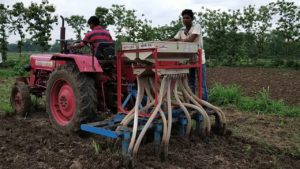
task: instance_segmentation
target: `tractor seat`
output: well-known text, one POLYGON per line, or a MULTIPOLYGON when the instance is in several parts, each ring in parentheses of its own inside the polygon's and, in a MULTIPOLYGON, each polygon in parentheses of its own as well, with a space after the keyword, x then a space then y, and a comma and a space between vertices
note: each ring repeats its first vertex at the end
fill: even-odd
POLYGON ((100 42, 97 47, 95 54, 96 58, 99 59, 114 59, 116 55, 115 52, 115 44, 112 42, 100 42))

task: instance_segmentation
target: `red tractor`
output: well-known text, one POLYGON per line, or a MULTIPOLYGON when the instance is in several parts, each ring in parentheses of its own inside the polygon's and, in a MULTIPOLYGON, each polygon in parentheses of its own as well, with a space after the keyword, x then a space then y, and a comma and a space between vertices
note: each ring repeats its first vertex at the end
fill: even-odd
POLYGON ((16 82, 12 89, 11 98, 11 104, 15 112, 23 117, 30 111, 31 105, 31 95, 39 97, 46 95, 46 109, 52 122, 60 131, 69 132, 78 131, 81 124, 95 118, 97 111, 106 112, 109 110, 116 110, 116 102, 117 98, 116 87, 116 62, 113 43, 100 43, 95 54, 83 54, 76 51, 72 51, 68 49, 68 45, 75 42, 68 40, 64 40, 64 24, 61 29, 61 53, 55 54, 35 54, 30 56, 30 65, 26 67, 26 71, 30 71, 30 76, 17 78, 16 82))

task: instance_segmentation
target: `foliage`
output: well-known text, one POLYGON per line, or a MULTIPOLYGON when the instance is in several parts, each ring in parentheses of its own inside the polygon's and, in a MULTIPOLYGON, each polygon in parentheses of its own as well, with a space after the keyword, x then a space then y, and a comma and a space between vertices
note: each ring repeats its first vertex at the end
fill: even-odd
POLYGON ((242 92, 240 88, 240 87, 234 85, 232 86, 223 86, 217 83, 213 87, 210 91, 209 94, 209 100, 219 105, 225 105, 232 104, 234 105, 238 103, 242 96, 242 92))
POLYGON ((13 70, 9 69, 2 69, 1 67, 0 72, 0 77, 2 82, 0 84, 0 114, 5 113, 3 114, 8 114, 12 113, 12 109, 10 103, 10 95, 11 87, 15 81, 14 74, 13 70))
MULTIPOLYGON (((124 5, 112 5, 112 7, 108 9, 107 8, 99 7, 96 8, 96 15, 99 16, 101 24, 105 26, 114 25, 115 29, 115 32, 118 43, 126 41, 132 42, 143 41, 160 40, 164 40, 171 39, 177 32, 182 26, 180 18, 177 20, 172 22, 168 25, 153 27, 151 20, 143 19, 138 18, 137 13, 136 15, 136 10, 132 10, 126 9, 124 5)), ((144 14, 141 15, 144 17, 144 14)))
POLYGON ((270 38, 269 34, 272 26, 271 20, 272 22, 272 14, 270 8, 270 6, 261 6, 258 10, 257 18, 256 18, 258 22, 257 21, 256 30, 256 43, 257 45, 258 57, 262 57, 266 48, 267 48, 266 44, 267 44, 270 38))
POLYGON ((12 6, 13 8, 9 11, 10 13, 10 17, 11 21, 10 32, 13 32, 16 36, 16 33, 18 33, 20 38, 21 39, 17 41, 17 46, 21 57, 22 49, 22 48, 24 44, 24 40, 25 36, 24 31, 23 33, 25 27, 27 24, 25 16, 26 10, 23 3, 21 2, 17 2, 12 6))
POLYGON ((15 75, 17 75, 22 76, 26 74, 24 73, 26 73, 24 69, 24 65, 26 65, 30 63, 29 60, 29 56, 27 55, 28 56, 21 57, 18 61, 14 66, 13 68, 15 75))
POLYGON ((258 113, 271 113, 269 114, 276 113, 282 113, 286 108, 283 102, 281 101, 274 101, 269 99, 269 94, 268 90, 264 89, 263 90, 259 92, 257 96, 253 99, 254 98, 248 98, 246 97, 241 100, 237 106, 242 110, 250 111, 254 111, 258 113))
POLYGON ((114 18, 112 13, 109 11, 111 10, 103 7, 97 7, 95 11, 95 15, 99 18, 100 22, 100 25, 104 27, 105 28, 107 28, 107 26, 115 24, 114 22, 114 18))
POLYGON ((270 3, 270 5, 274 6, 273 10, 274 14, 278 14, 279 15, 279 19, 277 21, 276 26, 277 24, 276 30, 277 30, 279 34, 283 35, 283 36, 287 42, 298 39, 300 34, 299 26, 298 28, 296 25, 297 22, 299 24, 300 17, 296 16, 297 12, 297 7, 294 2, 287 2, 284 0, 277 0, 277 2, 275 3, 270 3))
POLYGON ((298 63, 293 60, 290 60, 286 62, 286 66, 288 67, 292 67, 296 64, 298 63))
POLYGON ((98 143, 94 140, 92 140, 92 146, 93 146, 95 150, 95 154, 99 154, 102 150, 101 144, 98 143))
POLYGON ((27 29, 32 36, 31 39, 35 44, 40 44, 38 45, 42 47, 42 52, 46 51, 50 48, 49 41, 51 40, 50 35, 51 37, 51 30, 53 29, 52 24, 57 22, 57 16, 51 16, 53 15, 51 14, 55 12, 55 8, 54 6, 49 4, 50 3, 46 0, 42 0, 41 4, 39 4, 32 2, 31 3, 26 13, 26 20, 29 25, 27 29))
POLYGON ((199 21, 204 29, 204 47, 208 57, 218 62, 227 65, 239 65, 242 59, 256 62, 259 58, 269 56, 275 58, 285 56, 285 59, 299 58, 299 41, 298 43, 300 26, 299 22, 300 12, 296 5, 292 2, 286 2, 283 0, 280 1, 261 6, 258 8, 252 5, 247 6, 241 11, 238 10, 234 11, 230 10, 226 12, 219 10, 213 10, 202 8, 202 12, 198 12, 199 21), (272 22, 276 22, 277 27, 272 30, 272 22))
POLYGON ((198 13, 198 15, 201 21, 201 24, 205 25, 205 28, 204 32, 206 33, 207 37, 205 42, 204 43, 204 47, 206 51, 206 55, 211 55, 209 56, 217 55, 216 59, 220 60, 225 57, 226 57, 226 52, 222 52, 226 50, 226 37, 224 36, 226 33, 226 28, 228 24, 228 15, 226 12, 222 12, 219 10, 214 10, 206 9, 204 13, 198 13))
POLYGON ((298 117, 300 116, 300 107, 294 106, 296 107, 288 106, 284 103, 285 102, 278 100, 280 101, 271 100, 269 97, 269 91, 265 89, 264 89, 257 94, 254 98, 245 96, 242 93, 240 87, 234 85, 224 86, 223 86, 219 84, 215 84, 210 90, 209 95, 209 101, 218 105, 229 106, 233 106, 237 108, 242 111, 255 112, 261 114, 273 114, 281 116, 298 117))
MULTIPOLYGON (((37 44, 36 44, 30 39, 25 39, 24 41, 23 50, 23 54, 24 52, 33 51, 41 51, 41 47, 37 44)), ((8 44, 8 51, 11 52, 18 52, 18 48, 17 44, 13 43, 9 43, 11 44, 8 44)))
POLYGON ((130 10, 126 9, 124 5, 112 5, 112 7, 110 10, 110 11, 112 14, 116 29, 115 33, 118 40, 119 41, 126 41, 133 42, 138 41, 139 38, 138 37, 139 29, 142 25, 142 20, 137 18, 136 14, 136 10, 130 10))
POLYGON ((300 139, 300 135, 298 133, 294 133, 293 135, 293 139, 295 141, 293 141, 295 146, 294 147, 294 151, 293 149, 292 155, 297 158, 300 158, 300 141, 299 141, 300 139))
POLYGON ((55 53, 60 52, 60 43, 57 41, 51 46, 50 51, 53 52, 57 52, 55 53))
POLYGON ((249 5, 248 7, 244 7, 243 11, 243 15, 241 18, 241 25, 244 30, 245 28, 245 32, 244 39, 245 47, 247 50, 247 57, 248 57, 254 60, 257 60, 257 52, 255 46, 257 46, 256 41, 256 34, 255 30, 257 25, 257 21, 258 15, 257 11, 255 10, 255 6, 249 5))
MULTIPOLYGON (((300 60, 300 11, 293 1, 278 0, 258 7, 252 4, 241 9, 224 11, 225 10, 212 10, 203 7, 196 12, 196 17, 195 22, 200 24, 203 30, 204 48, 206 51, 207 60, 213 60, 213 65, 226 65, 230 66, 239 65, 243 65, 272 66, 272 64, 259 62, 260 59, 273 59, 292 60, 300 60)), ((18 43, 9 45, 10 50, 16 51, 22 45, 24 51, 28 50, 29 42, 25 38, 21 28, 25 28, 32 35, 31 40, 38 46, 34 46, 34 50, 40 50, 45 51, 49 49, 50 32, 52 28, 51 24, 56 22, 56 16, 53 16, 55 9, 53 5, 49 4, 47 0, 44 0, 40 3, 31 3, 29 7, 24 7, 23 2, 16 2, 10 9, 2 4, 1 19, 5 18, 5 24, 0 24, 1 44, 3 48, 2 52, 6 53, 7 47, 6 39, 7 37, 5 30, 9 26, 13 32, 20 34, 20 39, 18 43), (25 22, 23 19, 23 14, 25 10, 25 22)), ((161 41, 171 39, 183 25, 180 17, 164 25, 154 26, 151 20, 146 19, 144 14, 138 16, 137 11, 133 9, 128 9, 123 5, 113 5, 109 8, 99 6, 95 10, 95 15, 99 17, 101 25, 105 27, 110 26, 115 32, 117 44, 124 41, 133 42, 159 40, 161 41)), ((84 28, 85 19, 81 16, 77 15, 73 15, 66 19, 75 31, 78 39, 80 39, 81 32, 84 28)), ((281 67, 290 67, 298 69, 299 65, 297 61, 293 64, 291 62, 281 67)), ((57 43, 50 49, 56 51, 57 43)))
POLYGON ((273 66, 276 67, 283 67, 285 63, 283 59, 275 59, 273 62, 273 66))
POLYGON ((171 21, 169 25, 160 26, 156 27, 153 28, 154 34, 154 40, 159 40, 161 41, 170 39, 174 37, 178 31, 179 29, 183 27, 180 16, 177 20, 173 21, 171 21))
POLYGON ((7 56, 7 44, 8 46, 6 30, 8 26, 9 20, 8 14, 8 10, 9 6, 5 6, 5 5, 0 3, 0 36, 0 51, 4 61, 5 63, 7 56))
POLYGON ((0 75, 1 79, 3 76, 4 78, 11 77, 15 75, 14 71, 11 69, 6 69, 0 68, 0 75))
POLYGON ((11 53, 12 52, 8 52, 7 60, 1 64, 0 63, 0 67, 1 69, 6 68, 11 68, 16 64, 19 57, 18 53, 15 52, 13 55, 13 57, 11 53))
POLYGON ((81 40, 81 31, 84 30, 85 26, 86 26, 86 22, 87 22, 85 18, 84 20, 84 16, 74 15, 71 16, 67 18, 66 17, 66 21, 74 30, 75 35, 76 33, 76 38, 77 40, 81 40))
POLYGON ((279 18, 277 21, 276 26, 277 24, 276 30, 276 34, 278 34, 278 36, 282 37, 284 44, 284 56, 288 56, 290 54, 290 50, 291 42, 293 42, 297 40, 300 40, 299 38, 300 34, 299 25, 300 17, 296 14, 300 12, 298 8, 295 4, 294 2, 287 2, 284 0, 277 0, 277 2, 275 2, 269 4, 273 6, 272 10, 273 14, 278 16, 279 18))
MULTIPOLYGON (((22 72, 19 74, 24 74, 24 70, 23 69, 24 65, 29 63, 28 58, 29 60, 29 54, 22 54, 22 58, 21 56, 20 58, 18 53, 14 53, 8 52, 7 62, 4 63, 7 65, 9 64, 9 66, 5 68, 1 67, 0 68, 0 82, 1 80, 0 87, 0 113, 9 114, 13 113, 12 108, 10 104, 10 100, 11 88, 13 85, 17 76, 18 72, 22 72), (19 65, 20 69, 16 72, 13 67, 16 67, 16 65, 19 65)), ((25 75, 28 76, 28 75, 29 74, 25 75)))

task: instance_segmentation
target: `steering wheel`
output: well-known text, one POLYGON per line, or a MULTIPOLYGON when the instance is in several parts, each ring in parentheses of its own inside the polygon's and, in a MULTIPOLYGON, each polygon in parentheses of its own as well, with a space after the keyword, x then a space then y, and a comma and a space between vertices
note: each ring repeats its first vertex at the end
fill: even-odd
POLYGON ((80 41, 68 40, 70 41, 66 41, 67 43, 67 49, 68 49, 70 54, 83 54, 82 48, 71 48, 71 46, 74 46, 80 44, 80 41))

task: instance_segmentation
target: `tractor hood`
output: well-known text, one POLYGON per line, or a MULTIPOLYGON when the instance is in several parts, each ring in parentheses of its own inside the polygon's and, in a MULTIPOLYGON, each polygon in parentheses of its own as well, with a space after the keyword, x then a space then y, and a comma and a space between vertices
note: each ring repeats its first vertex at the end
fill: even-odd
POLYGON ((55 61, 51 60, 52 54, 35 54, 30 56, 30 64, 33 69, 40 69, 52 71, 55 67, 55 61))

